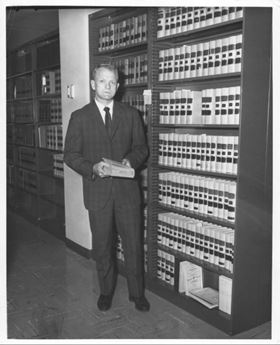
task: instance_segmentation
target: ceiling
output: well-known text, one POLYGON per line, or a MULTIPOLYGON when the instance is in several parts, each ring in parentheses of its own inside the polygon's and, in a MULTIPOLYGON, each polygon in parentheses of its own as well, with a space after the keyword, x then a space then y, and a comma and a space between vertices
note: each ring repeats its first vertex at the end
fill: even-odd
POLYGON ((58 8, 52 7, 47 7, 43 8, 39 7, 7 7, 6 15, 6 19, 7 49, 12 50, 25 43, 33 40, 49 32, 53 31, 58 30, 58 8))

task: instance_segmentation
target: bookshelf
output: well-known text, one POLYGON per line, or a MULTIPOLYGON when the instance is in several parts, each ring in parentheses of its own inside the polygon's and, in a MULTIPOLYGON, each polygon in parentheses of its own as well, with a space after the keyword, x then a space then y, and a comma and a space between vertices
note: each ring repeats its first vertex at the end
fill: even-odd
MULTIPOLYGON (((272 203, 271 84, 271 8, 216 7, 156 8, 147 8, 106 9, 89 16, 89 34, 90 68, 101 62, 112 62, 120 68, 123 83, 118 98, 135 106, 139 105, 147 125, 147 132, 150 154, 147 166, 146 271, 146 286, 155 293, 228 333, 235 334, 266 322, 271 318, 272 203), (220 300, 220 306, 210 309, 187 294, 178 286, 183 274, 184 261, 200 267, 204 287, 217 292, 220 300), (151 102, 144 98, 144 94, 151 94, 151 102)), ((122 248, 118 241, 117 258, 122 258, 122 248)))
MULTIPOLYGON (((117 66, 119 71, 120 85, 116 97, 119 100, 138 109, 139 114, 143 122, 146 132, 148 132, 148 122, 149 110, 144 101, 143 93, 148 87, 149 83, 148 64, 148 52, 147 33, 148 23, 151 18, 150 13, 147 9, 131 9, 123 11, 115 9, 97 12, 89 16, 89 32, 90 70, 100 63, 112 63, 117 66)), ((143 227, 143 239, 145 263, 145 271, 147 271, 147 214, 148 172, 147 165, 144 165, 137 173, 136 177, 139 181, 142 191, 143 227)), ((116 241, 116 256, 118 260, 120 272, 123 272, 123 250, 121 237, 118 235, 116 241)))
POLYGON ((64 238, 64 197, 63 174, 63 153, 60 76, 59 37, 57 32, 52 32, 8 53, 7 80, 7 154, 7 204, 17 212, 36 224, 60 238, 64 238))

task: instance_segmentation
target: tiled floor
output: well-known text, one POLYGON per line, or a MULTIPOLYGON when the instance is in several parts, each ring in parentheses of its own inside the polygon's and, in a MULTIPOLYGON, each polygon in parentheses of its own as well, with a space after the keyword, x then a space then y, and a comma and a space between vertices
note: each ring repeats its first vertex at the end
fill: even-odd
MULTIPOLYGON (((8 212, 8 263, 7 268, 8 278, 7 282, 8 312, 8 339, 15 339, 231 339, 228 335, 184 311, 147 290, 146 295, 152 305, 149 313, 142 313, 134 309, 134 305, 127 300, 126 280, 120 275, 111 310, 107 312, 100 312, 96 306, 97 299, 99 295, 94 262, 81 256, 65 246, 64 242, 33 225, 17 215, 8 212)), ((238 335, 234 338, 241 338, 270 339, 270 322, 259 327, 238 335)))

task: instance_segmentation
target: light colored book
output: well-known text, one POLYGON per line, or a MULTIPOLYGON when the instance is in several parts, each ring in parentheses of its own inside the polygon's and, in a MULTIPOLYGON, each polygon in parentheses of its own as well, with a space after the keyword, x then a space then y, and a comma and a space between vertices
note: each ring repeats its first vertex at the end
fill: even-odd
POLYGON ((211 309, 215 308, 219 306, 219 292, 216 290, 212 288, 208 287, 204 287, 204 288, 197 289, 190 291, 189 292, 189 296, 201 303, 210 309, 211 309))
POLYGON ((108 169, 107 172, 110 176, 117 177, 130 178, 134 178, 135 174, 135 170, 132 168, 125 165, 120 162, 112 160, 105 158, 103 158, 103 161, 108 165, 108 169))
POLYGON ((219 309, 224 312, 228 314, 231 314, 231 310, 232 292, 232 279, 222 275, 220 276, 219 277, 219 309))
POLYGON ((189 296, 190 291, 197 290, 201 289, 203 285, 203 278, 202 267, 194 264, 188 261, 182 261, 180 263, 179 280, 179 284, 178 289, 179 293, 184 293, 189 296))

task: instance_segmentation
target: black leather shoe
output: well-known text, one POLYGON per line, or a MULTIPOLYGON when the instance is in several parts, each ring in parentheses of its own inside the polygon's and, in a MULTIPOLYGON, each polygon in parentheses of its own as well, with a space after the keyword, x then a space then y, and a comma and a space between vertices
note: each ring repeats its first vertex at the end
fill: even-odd
POLYGON ((129 300, 134 302, 135 304, 135 308, 139 310, 140 311, 149 311, 150 307, 150 305, 148 301, 145 297, 146 296, 136 297, 129 296, 129 300))
POLYGON ((97 300, 97 305, 100 311, 106 311, 110 309, 112 301, 112 297, 111 295, 107 296, 108 295, 102 295, 102 293, 99 297, 98 302, 97 300))

